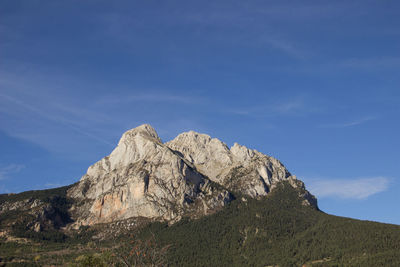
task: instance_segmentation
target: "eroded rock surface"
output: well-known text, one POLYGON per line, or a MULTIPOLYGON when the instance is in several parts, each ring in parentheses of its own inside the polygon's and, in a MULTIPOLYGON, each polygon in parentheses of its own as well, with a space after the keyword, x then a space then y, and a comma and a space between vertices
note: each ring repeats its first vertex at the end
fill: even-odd
POLYGON ((207 176, 213 181, 222 185, 231 190, 246 194, 252 197, 256 197, 266 195, 278 182, 289 178, 291 175, 281 163, 274 158, 263 154, 255 150, 249 149, 236 143, 229 149, 226 144, 217 139, 204 134, 201 134, 191 131, 182 134, 166 144, 172 149, 178 151, 202 173, 207 176))
MULTIPOLYGON (((204 134, 200 134, 192 131, 181 134, 164 145, 156 132, 150 125, 145 124, 124 133, 117 146, 111 154, 91 166, 78 184, 69 190, 68 196, 81 201, 71 209, 77 226, 108 222, 135 217, 141 217, 164 220, 173 222, 179 220, 182 215, 199 216, 210 213, 221 208, 233 199, 231 192, 237 192, 253 197, 265 196, 279 181, 288 180, 293 187, 304 187, 303 183, 290 174, 278 160, 235 143, 231 148, 219 140, 204 134)), ((308 196, 304 196, 304 205, 314 205, 313 198, 308 196)))
POLYGON ((205 177, 194 169, 192 165, 178 154, 162 143, 154 129, 148 125, 143 125, 125 133, 112 153, 93 165, 89 167, 87 174, 83 176, 79 184, 68 192, 70 197, 83 199, 86 203, 79 207, 75 207, 75 214, 79 214, 78 223, 86 225, 135 217, 157 218, 172 221, 180 218, 186 211, 190 211, 205 214, 212 210, 223 206, 231 200, 232 196, 227 190, 216 187, 205 177))

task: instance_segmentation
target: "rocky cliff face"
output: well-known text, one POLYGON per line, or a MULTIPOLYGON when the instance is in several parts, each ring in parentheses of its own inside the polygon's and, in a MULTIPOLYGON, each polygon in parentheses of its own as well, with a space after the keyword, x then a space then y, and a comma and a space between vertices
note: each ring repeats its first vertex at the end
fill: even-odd
POLYGON ((236 143, 229 149, 226 145, 217 139, 204 134, 199 134, 191 131, 182 134, 166 144, 172 149, 178 151, 202 173, 208 177, 213 181, 222 185, 231 190, 246 194, 252 197, 256 197, 265 195, 281 180, 287 179, 292 176, 279 161, 254 150, 249 149, 236 143))
POLYGON ((135 217, 159 218, 169 221, 179 219, 181 215, 187 212, 206 214, 212 210, 223 206, 231 200, 232 196, 227 190, 215 186, 209 180, 200 173, 188 162, 177 153, 162 143, 154 129, 148 125, 143 125, 125 133, 112 153, 90 167, 77 186, 72 188, 69 192, 70 197, 83 200, 83 204, 74 208, 78 216, 77 223, 87 225, 135 217))
MULTIPOLYGON (((277 160, 261 153, 236 144, 230 149, 221 141, 206 135, 193 132, 183 133, 170 142, 163 144, 154 129, 149 125, 145 124, 124 133, 117 146, 111 154, 91 166, 78 184, 69 190, 68 195, 78 201, 79 205, 75 205, 72 209, 77 225, 88 225, 135 217, 142 217, 172 221, 179 220, 182 215, 199 216, 218 210, 233 199, 232 192, 237 192, 253 197, 265 196, 279 181, 288 180, 293 187, 300 187, 304 189, 304 184, 289 173, 283 165, 277 160)), ((304 194, 304 204, 309 205, 316 205, 315 198, 308 194, 304 194)))

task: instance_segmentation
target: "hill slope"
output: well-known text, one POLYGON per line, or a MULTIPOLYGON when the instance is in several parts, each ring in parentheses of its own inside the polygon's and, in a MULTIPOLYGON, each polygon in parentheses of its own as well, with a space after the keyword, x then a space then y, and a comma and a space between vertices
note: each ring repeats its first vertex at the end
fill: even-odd
POLYGON ((279 187, 262 200, 256 200, 249 198, 233 201, 228 207, 216 214, 193 221, 186 220, 169 227, 162 224, 153 224, 144 229, 142 234, 154 233, 161 245, 173 244, 168 254, 168 262, 173 266, 282 266, 333 266, 400 266, 400 226, 357 220, 329 215, 307 206, 302 205, 297 190, 283 182, 279 187))
MULTIPOLYGON (((75 186, 68 190, 68 196, 80 205, 73 205, 72 217, 74 221, 74 227, 105 223, 137 217, 169 221, 179 221, 182 216, 187 216, 190 212, 194 218, 212 213, 222 208, 232 200, 231 192, 235 191, 254 198, 265 196, 281 181, 289 181, 293 187, 304 187, 303 183, 290 173, 280 161, 255 150, 236 144, 230 148, 224 143, 216 138, 191 131, 181 134, 171 141, 166 143, 162 142, 154 128, 146 123, 128 131, 123 134, 117 146, 110 154, 89 167, 87 172, 75 186)), ((304 205, 317 205, 316 198, 305 190, 303 195, 304 205)))
MULTIPOLYGON (((109 256, 119 247, 132 248, 131 242, 147 241, 153 234, 158 248, 170 245, 163 261, 170 266, 303 266, 379 266, 400 266, 400 226, 339 217, 326 214, 311 206, 302 205, 301 188, 294 188, 286 182, 281 182, 269 195, 257 200, 245 195, 235 194, 236 199, 219 212, 198 219, 184 218, 179 222, 170 226, 166 223, 145 221, 131 229, 125 228, 124 223, 103 224, 66 231, 56 225, 40 232, 33 232, 27 224, 25 230, 23 222, 14 221, 15 217, 1 216, 0 221, 3 230, 11 226, 11 234, 19 238, 0 237, 0 266, 63 265, 69 263, 79 266, 123 266, 119 260, 110 260, 109 256), (86 265, 76 259, 95 259, 99 261, 85 261, 86 265), (115 231, 110 235, 103 234, 111 229, 115 231), (129 233, 135 233, 133 239, 129 233)), ((64 201, 60 201, 68 188, 26 192, 10 196, 15 203, 19 203, 25 199, 40 199, 45 205, 50 205, 62 215, 64 211, 64 201)), ((0 201, 9 200, 8 196, 0 195, 0 201)), ((21 219, 30 214, 18 213, 21 219)))
POLYGON ((138 258, 131 261, 144 263, 142 255, 149 257, 148 251, 132 251, 132 241, 137 249, 142 245, 159 258, 158 263, 167 263, 171 266, 258 266, 343 265, 348 266, 371 265, 400 266, 400 226, 361 221, 327 215, 318 210, 317 201, 306 189, 303 182, 290 173, 279 160, 252 149, 236 144, 230 148, 220 140, 192 131, 181 134, 171 141, 163 143, 152 126, 144 124, 123 134, 117 146, 110 154, 91 166, 79 182, 69 186, 49 190, 29 191, 18 194, 0 195, 0 264, 31 264, 35 258, 35 264, 63 265, 81 256, 80 260, 91 262, 88 266, 98 266, 101 262, 105 266, 117 266, 128 259, 111 255, 124 255, 128 258, 137 254, 138 258), (169 251, 162 251, 167 246, 169 251))

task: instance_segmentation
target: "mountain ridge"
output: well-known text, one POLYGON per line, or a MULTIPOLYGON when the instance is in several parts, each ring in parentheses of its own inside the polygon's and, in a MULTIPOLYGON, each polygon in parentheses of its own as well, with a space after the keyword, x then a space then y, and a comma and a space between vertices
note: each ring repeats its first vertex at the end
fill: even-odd
MULTIPOLYGON (((255 198, 267 195, 281 180, 287 180, 295 187, 304 188, 304 184, 289 172, 280 161, 255 150, 249 149, 236 143, 229 149, 227 145, 218 139, 192 131, 182 133, 169 142, 163 143, 154 128, 148 124, 143 124, 124 133, 119 141, 117 146, 110 154, 89 167, 87 173, 83 175, 79 183, 68 191, 68 195, 72 198, 81 200, 86 204, 72 207, 75 220, 75 227, 113 221, 133 217, 141 217, 176 222, 189 213, 201 216, 220 209, 233 199, 233 192, 243 194, 255 198)), ((307 191, 304 195, 304 205, 317 206, 315 197, 307 191)))
POLYGON ((82 262, 98 262, 98 266, 125 266, 115 255, 122 255, 133 262, 137 260, 131 253, 133 244, 142 245, 152 241, 154 252, 163 253, 160 260, 170 266, 381 266, 399 266, 400 226, 337 217, 321 212, 318 208, 316 199, 305 188, 304 183, 291 174, 279 160, 235 143, 230 149, 220 140, 193 131, 180 134, 174 139, 164 144, 150 125, 142 125, 124 133, 115 149, 107 156, 90 166, 79 182, 65 187, 0 196, 0 266, 16 263, 12 257, 22 262, 61 265, 85 266, 82 262), (66 258, 53 255, 66 255, 66 258), (166 254, 163 248, 169 248, 166 254))

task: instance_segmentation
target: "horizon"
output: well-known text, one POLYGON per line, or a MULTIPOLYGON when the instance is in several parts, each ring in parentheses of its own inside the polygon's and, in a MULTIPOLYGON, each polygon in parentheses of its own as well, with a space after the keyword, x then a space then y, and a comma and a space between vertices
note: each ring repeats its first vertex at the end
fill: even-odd
POLYGON ((57 187, 77 182, 90 165, 111 153, 123 132, 145 123, 152 125, 163 141, 171 140, 181 132, 192 130, 217 138, 230 147, 235 142, 276 158, 316 196, 320 210, 333 215, 400 225, 400 186, 398 174, 400 142, 398 138, 400 110, 400 3, 393 1, 336 1, 268 2, 214 1, 129 2, 111 3, 105 1, 65 2, 43 1, 39 2, 6 0, 0 3, 0 145, 0 194, 57 187))

